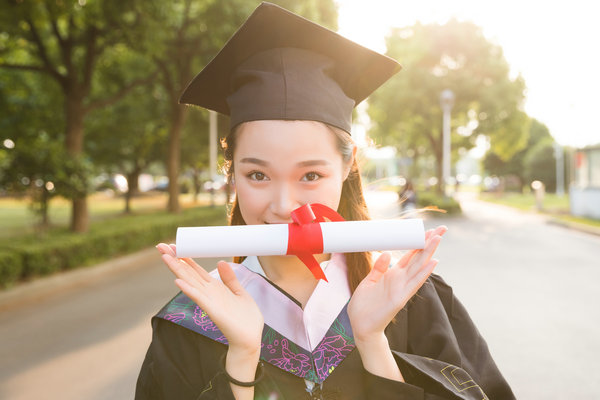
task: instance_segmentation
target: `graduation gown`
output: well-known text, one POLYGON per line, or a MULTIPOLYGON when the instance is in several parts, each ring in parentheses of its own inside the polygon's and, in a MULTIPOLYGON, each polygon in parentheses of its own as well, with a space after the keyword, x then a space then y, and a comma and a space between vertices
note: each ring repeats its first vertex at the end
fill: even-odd
MULTIPOLYGON (((263 377, 255 387, 255 399, 397 399, 514 399, 514 395, 492 359, 486 344, 462 305, 454 296, 451 288, 437 275, 431 276, 385 331, 391 349, 406 382, 397 382, 373 375, 364 369, 359 353, 355 347, 347 311, 347 304, 351 295, 347 284, 345 258, 342 254, 333 254, 330 261, 322 264, 329 282, 320 281, 304 308, 294 299, 267 279, 256 257, 248 257, 242 265, 234 264, 234 270, 240 282, 256 301, 265 319, 261 349, 263 377)), ((179 293, 152 320, 153 336, 139 375, 136 390, 135 400, 164 399, 234 399, 228 381, 223 372, 222 358, 227 350, 227 340, 204 312, 183 293, 179 293)))

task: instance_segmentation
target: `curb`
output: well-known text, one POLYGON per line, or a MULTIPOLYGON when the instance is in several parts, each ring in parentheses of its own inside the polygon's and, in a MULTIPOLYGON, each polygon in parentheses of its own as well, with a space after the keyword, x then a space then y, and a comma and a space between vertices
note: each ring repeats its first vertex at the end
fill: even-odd
POLYGON ((0 291, 0 312, 10 308, 18 307, 22 305, 34 303, 46 298, 60 294, 66 291, 87 286, 111 275, 141 268, 149 262, 156 260, 158 256, 155 248, 151 247, 140 251, 108 260, 97 264, 58 273, 50 276, 37 278, 29 282, 20 283, 11 288, 0 291))
POLYGON ((600 236, 600 228, 595 227, 577 223, 564 221, 555 218, 551 218, 546 222, 549 224, 559 226, 570 229, 594 235, 600 236))

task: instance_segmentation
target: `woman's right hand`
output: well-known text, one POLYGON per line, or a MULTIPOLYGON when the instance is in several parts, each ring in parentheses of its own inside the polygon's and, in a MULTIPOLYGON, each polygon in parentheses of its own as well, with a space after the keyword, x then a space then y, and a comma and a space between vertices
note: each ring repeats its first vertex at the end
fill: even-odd
POLYGON ((214 278, 191 258, 176 259, 175 246, 162 243, 155 247, 162 253, 162 259, 177 278, 174 283, 207 314, 228 340, 230 351, 234 349, 238 352, 250 355, 259 353, 264 322, 263 316, 255 301, 241 285, 228 262, 220 261, 217 266, 221 281, 214 278))

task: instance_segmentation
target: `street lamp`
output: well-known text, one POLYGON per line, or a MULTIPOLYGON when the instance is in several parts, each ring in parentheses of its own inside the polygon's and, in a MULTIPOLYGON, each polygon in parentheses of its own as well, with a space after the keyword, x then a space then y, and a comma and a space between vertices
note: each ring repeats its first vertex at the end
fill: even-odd
POLYGON ((451 117, 451 111, 454 104, 455 97, 453 92, 446 88, 440 95, 440 104, 443 111, 443 146, 442 169, 442 189, 445 195, 446 193, 446 185, 449 181, 450 173, 450 139, 451 117))

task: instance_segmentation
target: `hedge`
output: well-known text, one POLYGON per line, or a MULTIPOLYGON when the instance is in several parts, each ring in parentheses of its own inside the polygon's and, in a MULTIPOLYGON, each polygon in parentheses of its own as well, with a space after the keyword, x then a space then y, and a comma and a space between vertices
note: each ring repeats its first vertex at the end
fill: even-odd
POLYGON ((178 214, 171 214, 164 212, 120 217, 95 223, 87 233, 79 234, 63 230, 54 230, 42 236, 32 236, 8 240, 0 242, 0 288, 6 288, 19 281, 88 265, 120 255, 136 251, 154 245, 159 242, 169 240, 175 237, 177 227, 186 226, 219 225, 226 223, 226 213, 223 207, 203 207, 187 209, 178 214))
POLYGON ((0 250, 0 288, 10 286, 19 280, 23 269, 23 265, 19 256, 16 252, 3 250, 0 250))
MULTIPOLYGON (((452 215, 461 214, 462 210, 459 203, 453 198, 437 194, 433 192, 418 192, 417 197, 417 204, 419 208, 431 206, 435 206, 442 210, 446 210, 446 215, 452 215)), ((440 213, 436 213, 436 217, 437 215, 440 213)))

